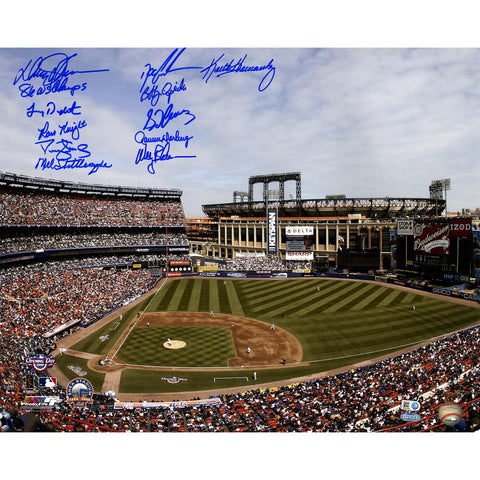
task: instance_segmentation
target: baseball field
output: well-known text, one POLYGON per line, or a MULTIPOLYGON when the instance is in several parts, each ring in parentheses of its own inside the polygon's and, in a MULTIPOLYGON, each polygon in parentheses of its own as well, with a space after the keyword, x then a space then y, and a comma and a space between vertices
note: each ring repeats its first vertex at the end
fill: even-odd
POLYGON ((334 373, 428 343, 435 338, 480 322, 479 306, 463 301, 453 302, 441 297, 373 282, 315 278, 301 279, 221 279, 189 278, 161 280, 154 290, 135 303, 72 335, 60 343, 67 351, 57 357, 57 373, 68 381, 81 373, 93 383, 96 392, 114 390, 119 399, 185 399, 223 391, 259 388, 326 373, 334 373))

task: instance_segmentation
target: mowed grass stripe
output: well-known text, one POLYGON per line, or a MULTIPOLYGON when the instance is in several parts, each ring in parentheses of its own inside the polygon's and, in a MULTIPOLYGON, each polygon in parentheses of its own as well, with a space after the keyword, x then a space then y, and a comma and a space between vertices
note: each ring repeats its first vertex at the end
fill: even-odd
POLYGON ((194 280, 190 279, 186 279, 185 281, 184 279, 185 285, 185 287, 180 299, 178 306, 178 309, 184 311, 188 311, 188 307, 189 303, 192 293, 194 285, 194 280))
POLYGON ((230 306, 230 308, 232 315, 241 316, 246 316, 245 312, 243 308, 242 302, 237 291, 238 285, 243 282, 237 281, 233 281, 231 282, 227 282, 227 289, 228 299, 230 306))
MULTIPOLYGON (((306 290, 304 286, 294 286, 294 285, 279 291, 277 291, 272 294, 266 295, 264 296, 262 301, 256 301, 252 303, 248 297, 247 304, 252 311, 260 313, 269 310, 273 307, 278 306, 280 311, 286 305, 290 304, 291 302, 295 302, 299 299, 304 299, 307 291, 311 293, 311 289, 306 290)), ((314 293, 318 295, 318 291, 314 293)))
POLYGON ((399 290, 393 289, 389 289, 390 291, 389 295, 388 295, 381 300, 378 304, 378 306, 385 307, 394 303, 397 297, 403 293, 399 290))
POLYGON ((290 292, 301 291, 307 293, 314 293, 318 294, 317 287, 320 287, 322 291, 327 291, 339 285, 339 282, 335 281, 327 281, 329 280, 318 282, 319 281, 301 280, 283 280, 278 282, 278 286, 274 289, 265 290, 268 288, 268 283, 265 287, 261 287, 258 291, 258 295, 248 295, 248 299, 250 300, 252 305, 261 304, 267 292, 278 295, 284 296, 286 292, 290 292))
POLYGON ((327 290, 322 288, 320 292, 317 292, 317 300, 314 302, 301 308, 296 308, 290 309, 289 313, 295 313, 299 316, 303 315, 320 314, 326 311, 331 307, 333 307, 338 304, 341 300, 355 291, 362 285, 354 282, 337 282, 340 284, 333 289, 327 290))
MULTIPOLYGON (((177 283, 177 287, 170 297, 170 292, 168 292, 169 300, 167 307, 163 310, 172 311, 181 310, 179 307, 183 295, 187 285, 186 281, 175 280, 177 281, 171 283, 177 283)), ((168 294, 163 294, 166 296, 168 294)))
POLYGON ((348 295, 343 296, 336 304, 329 307, 324 311, 327 313, 334 312, 340 310, 349 311, 351 307, 357 304, 360 299, 364 298, 365 295, 368 295, 368 291, 371 289, 369 284, 361 283, 356 287, 351 289, 348 293, 348 295))
POLYGON ((296 289, 296 294, 289 295, 282 295, 281 300, 277 299, 263 305, 261 309, 254 309, 255 314, 262 315, 277 315, 282 312, 288 314, 303 312, 308 312, 312 310, 317 310, 325 297, 330 292, 335 292, 338 290, 343 290, 344 285, 340 285, 336 282, 326 288, 322 288, 320 292, 316 291, 316 287, 312 290, 311 285, 304 285, 302 289, 296 289), (274 308, 276 304, 278 308, 274 308))
POLYGON ((400 291, 400 289, 398 295, 397 295, 390 300, 386 305, 388 307, 392 305, 397 305, 400 303, 405 303, 405 299, 407 298, 408 292, 400 291))
POLYGON ((176 281, 170 282, 163 286, 159 293, 158 297, 152 302, 149 307, 149 311, 163 311, 167 310, 170 304, 172 298, 174 297, 177 290, 180 286, 182 282, 176 281))
POLYGON ((217 313, 221 311, 219 296, 218 286, 220 282, 218 281, 212 282, 211 280, 207 280, 209 287, 209 294, 210 310, 212 310, 217 313))
POLYGON ((370 293, 361 300, 356 303, 357 304, 350 306, 350 310, 355 312, 370 309, 377 304, 378 297, 384 294, 384 291, 374 284, 370 284, 371 288, 369 289, 370 293))
POLYGON ((278 280, 276 281, 263 281, 259 282, 255 289, 247 288, 243 290, 244 293, 248 298, 251 305, 261 304, 265 297, 273 297, 279 294, 283 295, 287 291, 304 290, 310 288, 314 289, 314 283, 310 281, 301 281, 278 280))
POLYGON ((190 298, 188 304, 188 310, 191 311, 198 311, 200 310, 199 306, 200 302, 201 294, 202 283, 196 281, 192 283, 192 288, 190 298))
POLYGON ((220 308, 222 313, 231 315, 232 311, 230 303, 230 298, 228 294, 227 287, 227 285, 232 283, 225 280, 224 281, 219 283, 218 285, 219 297, 220 308))
POLYGON ((291 300, 295 301, 295 299, 304 298, 307 294, 314 295, 319 295, 315 288, 303 284, 296 286, 294 284, 280 290, 278 290, 268 295, 265 295, 262 300, 259 300, 254 302, 250 302, 250 305, 255 311, 258 306, 266 306, 267 304, 270 306, 279 302, 287 303, 291 300))
POLYGON ((202 311, 205 312, 210 310, 210 302, 209 298, 210 294, 210 285, 211 283, 202 279, 200 282, 197 279, 196 283, 199 283, 200 287, 200 295, 198 307, 198 311, 202 311))

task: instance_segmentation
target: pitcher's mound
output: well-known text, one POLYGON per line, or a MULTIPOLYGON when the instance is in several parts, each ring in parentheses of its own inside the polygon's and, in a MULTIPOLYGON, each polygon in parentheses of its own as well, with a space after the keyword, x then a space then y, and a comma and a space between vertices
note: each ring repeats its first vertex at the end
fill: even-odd
POLYGON ((164 342, 163 345, 165 348, 172 349, 178 349, 183 348, 186 346, 186 342, 179 340, 171 340, 171 342, 169 344, 168 341, 164 342))

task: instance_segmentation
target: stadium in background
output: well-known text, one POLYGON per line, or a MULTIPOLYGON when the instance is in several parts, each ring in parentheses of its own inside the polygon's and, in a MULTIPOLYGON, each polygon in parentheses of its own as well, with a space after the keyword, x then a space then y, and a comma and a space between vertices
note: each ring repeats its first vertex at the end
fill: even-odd
POLYGON ((301 199, 301 172, 250 177, 248 192, 234 191, 232 203, 202 205, 206 217, 187 218, 187 232, 194 261, 201 269, 215 269, 215 264, 247 256, 267 256, 273 253, 290 263, 291 269, 308 274, 322 273, 331 268, 348 272, 395 272, 401 276, 435 281, 447 285, 480 282, 475 260, 480 251, 474 248, 473 239, 480 226, 480 212, 446 213, 446 193, 433 187, 439 181, 432 181, 428 198, 350 198, 345 195, 332 195, 317 199, 301 199), (285 199, 285 182, 295 181, 296 198, 285 199), (254 186, 257 182, 263 184, 263 199, 254 200, 254 186), (275 249, 271 250, 272 227, 275 231, 275 249), (278 190, 270 190, 270 184, 278 184, 278 190))

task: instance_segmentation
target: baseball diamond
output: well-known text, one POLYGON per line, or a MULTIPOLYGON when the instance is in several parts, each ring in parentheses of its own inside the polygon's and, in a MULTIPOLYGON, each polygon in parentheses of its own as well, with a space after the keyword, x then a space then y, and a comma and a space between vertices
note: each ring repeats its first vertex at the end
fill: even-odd
POLYGON ((394 352, 412 349, 437 337, 478 322, 478 310, 465 301, 445 301, 437 296, 374 282, 331 279, 253 280, 194 278, 161 280, 155 289, 141 298, 134 304, 113 313, 101 321, 68 337, 57 345, 68 349, 67 353, 56 357, 59 366, 54 368, 58 376, 72 377, 73 372, 65 365, 83 359, 77 366, 85 368, 97 391, 115 390, 119 399, 136 400, 145 394, 157 399, 190 398, 196 392, 210 393, 240 389, 254 385, 275 385, 336 371, 342 371, 389 356, 394 352), (158 379, 171 376, 173 372, 179 373, 188 380, 172 384, 158 379), (168 348, 167 340, 185 342, 181 349, 168 348), (107 331, 111 333, 107 340, 101 341, 99 337, 107 331), (413 303, 417 306, 415 312, 410 308, 413 303), (107 360, 103 366, 99 360, 107 360), (254 379, 254 370, 259 376, 254 379))

